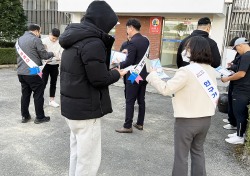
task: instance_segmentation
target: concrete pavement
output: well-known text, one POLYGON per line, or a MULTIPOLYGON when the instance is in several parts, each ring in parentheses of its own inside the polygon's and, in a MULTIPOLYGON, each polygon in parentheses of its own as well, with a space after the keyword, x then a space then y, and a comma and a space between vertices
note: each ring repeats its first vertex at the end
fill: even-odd
MULTIPOLYGON (((25 124, 20 123, 20 96, 21 88, 16 75, 16 71, 10 68, 0 69, 0 172, 0 176, 66 176, 68 172, 69 158, 69 130, 63 118, 60 114, 60 108, 53 108, 48 106, 48 88, 45 93, 45 109, 46 115, 51 115, 51 121, 43 124, 34 124, 33 120, 35 116, 34 110, 33 99, 31 99, 30 112, 32 116, 32 121, 25 124)), ((114 130, 121 127, 124 121, 124 97, 121 81, 110 87, 110 91, 114 112, 102 118, 102 162, 97 176, 170 176, 173 163, 173 126, 174 120, 170 97, 164 97, 156 93, 147 92, 146 97, 146 113, 144 131, 139 131, 135 129, 133 134, 118 134, 114 130)), ((238 162, 233 155, 233 151, 235 147, 224 142, 227 134, 235 131, 226 131, 221 127, 225 124, 221 121, 227 115, 217 112, 213 118, 212 123, 205 145, 207 176, 248 176, 250 169, 238 162)), ((56 98, 59 102, 59 83, 56 98)), ((136 107, 135 118, 137 114, 137 109, 136 107)))

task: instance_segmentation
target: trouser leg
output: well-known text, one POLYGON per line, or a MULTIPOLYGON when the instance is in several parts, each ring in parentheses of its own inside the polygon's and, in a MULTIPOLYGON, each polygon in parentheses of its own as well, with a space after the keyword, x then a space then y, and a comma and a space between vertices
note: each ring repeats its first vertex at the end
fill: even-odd
POLYGON ((50 97, 55 97, 56 87, 57 80, 59 72, 58 69, 59 65, 50 65, 50 97))
POLYGON ((228 97, 228 120, 231 125, 235 127, 237 126, 237 122, 233 112, 232 99, 232 95, 233 87, 232 83, 229 84, 228 97))
POLYGON ((186 119, 181 118, 177 118, 175 119, 174 132, 174 163, 172 172, 172 176, 187 176, 188 174, 188 156, 191 145, 193 138, 192 131, 193 130, 188 127, 183 126, 183 122, 182 121, 186 119))
POLYGON ((69 176, 75 176, 76 171, 77 155, 77 143, 76 136, 71 130, 70 139, 70 163, 69 172, 69 176))
POLYGON ((145 100, 146 84, 147 86, 146 82, 144 83, 142 83, 139 88, 137 97, 137 101, 139 106, 138 117, 137 121, 137 125, 142 125, 142 127, 144 123, 145 111, 145 100))
POLYGON ((187 176, 188 174, 188 158, 189 150, 191 153, 191 176, 206 176, 205 165, 205 160, 203 148, 203 143, 204 143, 207 132, 210 126, 211 121, 211 117, 202 117, 200 118, 176 118, 175 122, 174 145, 175 152, 174 161, 174 165, 172 173, 172 176, 187 176))
POLYGON ((197 133, 194 137, 193 141, 191 145, 190 156, 191 154, 191 176, 206 176, 205 157, 204 151, 204 147, 203 147, 206 137, 208 131, 211 123, 211 117, 207 117, 205 118, 201 118, 199 119, 200 123, 199 122, 200 126, 197 126, 197 133))
POLYGON ((28 117, 30 116, 29 111, 30 98, 32 91, 28 83, 23 79, 23 75, 18 75, 19 81, 21 84, 22 93, 21 100, 21 113, 22 117, 28 117))
POLYGON ((29 83, 29 84, 31 88, 34 93, 33 94, 35 108, 36 114, 36 118, 40 119, 45 117, 43 106, 44 106, 44 87, 43 80, 37 75, 35 76, 27 76, 26 78, 29 83))
POLYGON ((237 136, 243 137, 243 133, 244 134, 246 130, 248 114, 248 110, 247 106, 249 103, 249 97, 247 95, 243 94, 234 93, 233 96, 233 111, 235 116, 237 120, 237 136))
POLYGON ((49 77, 50 71, 49 65, 47 64, 46 64, 42 72, 43 72, 42 79, 44 84, 43 85, 45 90, 49 77))
POLYGON ((139 87, 139 85, 137 84, 132 84, 127 82, 126 85, 126 113, 125 122, 123 126, 125 128, 131 128, 132 126, 133 119, 134 113, 134 105, 136 100, 139 87))
POLYGON ((98 119, 82 120, 70 120, 66 119, 67 122, 72 133, 71 138, 71 147, 70 173, 75 176, 96 176, 100 165, 101 159, 101 122, 99 117, 98 119))

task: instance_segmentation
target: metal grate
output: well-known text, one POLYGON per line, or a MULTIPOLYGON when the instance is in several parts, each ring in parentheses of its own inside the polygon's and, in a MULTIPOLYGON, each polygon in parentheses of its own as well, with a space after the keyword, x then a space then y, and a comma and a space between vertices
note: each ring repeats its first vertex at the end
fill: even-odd
POLYGON ((250 37, 250 0, 234 0, 233 2, 231 14, 230 16, 229 29, 227 37, 227 40, 226 45, 227 43, 227 46, 231 39, 237 36, 238 37, 245 37, 249 39, 250 37))
POLYGON ((64 13, 62 12, 58 12, 58 0, 20 0, 23 5, 24 10, 28 20, 28 25, 34 23, 38 24, 41 26, 42 34, 48 35, 52 28, 57 28, 61 30, 64 30, 65 26, 70 23, 70 16, 68 16, 64 13))

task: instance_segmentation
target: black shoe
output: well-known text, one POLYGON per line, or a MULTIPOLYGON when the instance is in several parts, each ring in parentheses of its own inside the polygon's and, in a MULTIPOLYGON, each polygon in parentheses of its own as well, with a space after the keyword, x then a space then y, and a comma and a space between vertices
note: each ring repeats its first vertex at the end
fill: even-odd
POLYGON ((34 121, 35 124, 38 124, 50 121, 50 117, 48 116, 44 116, 44 117, 40 119, 36 118, 34 121))
POLYGON ((21 123, 27 123, 31 118, 30 114, 28 117, 22 117, 21 123))

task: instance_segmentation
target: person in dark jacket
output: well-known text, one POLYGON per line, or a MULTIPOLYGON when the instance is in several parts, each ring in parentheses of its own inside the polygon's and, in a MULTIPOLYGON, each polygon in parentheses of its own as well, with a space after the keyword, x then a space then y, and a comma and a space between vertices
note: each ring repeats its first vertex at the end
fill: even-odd
POLYGON ((34 123, 38 124, 41 123, 50 121, 50 117, 45 115, 43 107, 44 105, 44 91, 43 80, 39 75, 35 74, 31 74, 30 69, 34 66, 28 65, 32 62, 24 58, 29 57, 33 61, 36 66, 42 66, 42 60, 48 60, 54 56, 53 52, 47 52, 40 38, 41 29, 39 25, 35 24, 30 24, 27 31, 18 40, 18 44, 23 52, 20 52, 20 50, 17 50, 19 54, 17 58, 17 72, 19 80, 21 84, 22 89, 21 106, 22 123, 27 123, 31 118, 29 111, 30 98, 32 91, 33 93, 34 101, 36 116, 34 123), (25 53, 25 56, 20 53, 25 53))
POLYGON ((207 17, 205 17, 200 19, 199 18, 197 30, 194 30, 191 34, 191 35, 185 38, 180 44, 178 48, 177 55, 177 67, 179 68, 188 65, 189 63, 188 61, 184 61, 182 55, 183 49, 184 51, 184 46, 186 42, 190 37, 197 36, 201 36, 207 39, 209 43, 211 49, 212 55, 213 60, 211 66, 215 68, 217 68, 221 63, 221 57, 218 48, 217 44, 213 39, 209 38, 209 34, 211 27, 211 22, 209 18, 207 17))
POLYGON ((225 141, 231 144, 243 144, 244 142, 244 135, 246 131, 248 115, 248 110, 247 105, 249 104, 250 100, 250 48, 249 43, 250 43, 246 38, 242 37, 235 40, 233 50, 234 48, 241 57, 237 70, 237 72, 227 77, 222 77, 221 80, 223 82, 234 81, 233 85, 232 96, 232 103, 233 113, 236 119, 237 123, 237 133, 234 133, 228 136, 229 138, 225 139, 225 141))
POLYGON ((61 102, 61 113, 65 118, 68 125, 71 131, 70 140, 70 164, 69 175, 72 176, 78 175, 85 176, 93 176, 97 174, 101 159, 101 124, 100 117, 112 112, 112 108, 111 103, 108 86, 113 83, 119 80, 120 77, 126 74, 126 71, 122 71, 118 69, 109 70, 110 54, 114 39, 112 36, 108 35, 109 31, 117 24, 118 18, 111 7, 104 1, 93 1, 88 7, 84 18, 81 23, 68 25, 64 32, 59 38, 59 42, 64 49, 61 60, 60 84, 61 102))
MULTIPOLYGON (((237 121, 234 115, 233 110, 232 104, 233 100, 232 97, 233 87, 234 81, 233 80, 229 82, 228 89, 228 119, 225 119, 226 120, 228 121, 228 124, 224 125, 223 128, 226 129, 230 130, 237 129, 237 121)), ((226 69, 233 71, 235 73, 237 72, 240 62, 240 57, 239 53, 236 53, 234 60, 230 63, 228 63, 229 68, 226 69)), ((239 37, 235 37, 230 41, 229 46, 233 47, 235 42, 239 37)), ((231 135, 232 134, 229 134, 229 138, 231 135)), ((224 121, 224 118, 223 120, 224 121)))
MULTIPOLYGON (((132 133, 132 126, 134 113, 134 106, 136 99, 137 101, 139 106, 137 122, 133 124, 134 127, 140 130, 143 130, 144 119, 145 115, 145 94, 147 82, 146 79, 147 73, 145 65, 140 73, 140 75, 143 80, 139 82, 139 84, 135 82, 131 83, 128 79, 130 75, 130 73, 129 72, 126 76, 126 107, 125 122, 122 128, 121 129, 117 129, 114 131, 121 133, 132 133)), ((139 21, 139 20, 132 18, 127 21, 127 22, 126 26, 128 35, 131 39, 127 47, 128 53, 126 60, 120 63, 120 68, 122 69, 132 65, 140 64, 139 63, 142 59, 146 53, 147 50, 149 46, 149 40, 145 37, 140 34, 140 29, 141 25, 139 21)))

